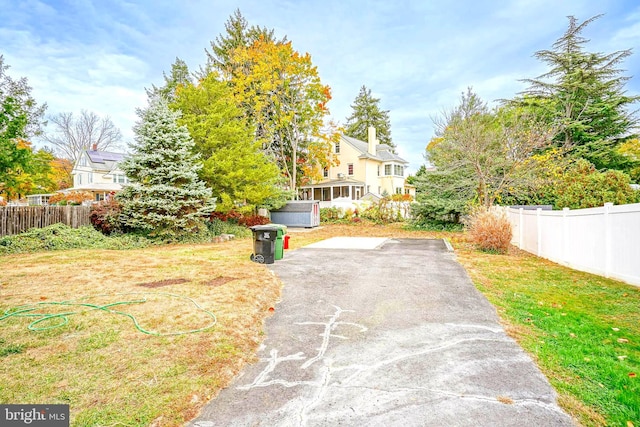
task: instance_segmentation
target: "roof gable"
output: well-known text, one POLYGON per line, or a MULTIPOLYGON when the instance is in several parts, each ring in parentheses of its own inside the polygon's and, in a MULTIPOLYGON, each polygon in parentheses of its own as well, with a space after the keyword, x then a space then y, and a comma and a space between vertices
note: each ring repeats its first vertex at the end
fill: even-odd
POLYGON ((376 155, 374 156, 368 152, 368 143, 346 135, 342 135, 342 139, 357 150, 362 158, 369 158, 384 162, 394 161, 393 162, 408 164, 409 162, 392 152, 392 148, 386 144, 376 144, 376 155))

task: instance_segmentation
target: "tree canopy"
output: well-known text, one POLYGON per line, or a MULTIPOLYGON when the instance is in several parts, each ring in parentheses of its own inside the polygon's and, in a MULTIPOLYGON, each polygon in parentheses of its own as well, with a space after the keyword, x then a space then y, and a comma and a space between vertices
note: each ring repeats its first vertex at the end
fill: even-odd
POLYGON ((10 67, 4 63, 4 58, 0 54, 0 192, 11 196, 23 193, 19 189, 24 173, 32 168, 34 160, 28 139, 40 133, 43 122, 43 117, 46 105, 39 106, 30 94, 31 90, 25 77, 14 81, 5 71, 10 67))
POLYGON ((533 79, 524 79, 530 86, 514 103, 535 108, 549 121, 559 125, 559 130, 555 140, 568 152, 575 156, 585 158, 599 168, 627 169, 633 166, 628 159, 618 153, 618 146, 632 136, 638 121, 637 113, 631 107, 640 97, 627 95, 624 86, 629 79, 619 67, 624 60, 632 53, 630 49, 608 53, 590 52, 585 49, 589 40, 581 35, 586 27, 602 15, 598 15, 580 23, 573 16, 569 16, 569 25, 564 34, 548 49, 536 52, 534 56, 550 67, 547 72, 533 79))
POLYGON ((218 199, 219 210, 225 211, 242 206, 256 207, 271 200, 284 199, 281 187, 281 174, 274 160, 266 155, 261 149, 261 144, 254 139, 254 133, 241 111, 235 104, 231 89, 226 83, 218 80, 215 73, 211 73, 196 85, 188 84, 177 91, 176 101, 172 106, 182 111, 179 123, 186 125, 194 141, 194 148, 204 163, 200 176, 208 185, 218 199))
POLYGON ((376 130, 376 137, 381 143, 391 146, 394 152, 396 147, 392 140, 391 135, 389 111, 380 109, 380 99, 372 97, 370 89, 363 85, 351 106, 352 110, 352 114, 346 119, 345 132, 348 136, 364 141, 368 141, 368 128, 373 126, 376 130))

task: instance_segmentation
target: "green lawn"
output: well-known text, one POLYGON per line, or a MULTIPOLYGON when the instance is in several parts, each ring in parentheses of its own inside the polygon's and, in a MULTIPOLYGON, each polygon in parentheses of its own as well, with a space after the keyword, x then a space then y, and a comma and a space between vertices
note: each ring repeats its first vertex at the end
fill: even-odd
POLYGON ((467 269, 477 286, 497 308, 509 332, 532 355, 558 392, 560 404, 585 426, 640 426, 640 349, 640 288, 564 267, 522 252, 514 248, 506 255, 485 254, 474 250, 460 240, 456 246, 460 260, 467 269))

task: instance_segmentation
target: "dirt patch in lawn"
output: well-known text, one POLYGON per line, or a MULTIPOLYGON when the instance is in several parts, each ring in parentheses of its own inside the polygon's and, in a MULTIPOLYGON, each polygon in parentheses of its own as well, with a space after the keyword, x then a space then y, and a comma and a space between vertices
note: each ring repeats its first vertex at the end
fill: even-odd
POLYGON ((215 287, 221 286, 231 281, 236 280, 238 278, 221 276, 204 282, 202 283, 208 286, 215 287))
POLYGON ((138 286, 149 288, 156 288, 173 285, 186 283, 190 281, 189 280, 182 278, 179 278, 175 279, 169 279, 151 282, 138 284, 138 286))

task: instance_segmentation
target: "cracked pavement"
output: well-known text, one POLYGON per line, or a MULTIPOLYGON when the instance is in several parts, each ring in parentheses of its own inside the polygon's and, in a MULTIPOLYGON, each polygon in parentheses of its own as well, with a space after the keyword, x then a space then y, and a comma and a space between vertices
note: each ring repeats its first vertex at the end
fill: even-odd
POLYGON ((477 290, 442 240, 412 239, 389 239, 381 245, 372 245, 367 249, 359 249, 357 244, 345 244, 345 248, 304 248, 285 253, 285 258, 268 267, 284 282, 282 299, 265 325, 266 338, 259 352, 260 361, 250 366, 213 400, 206 405, 199 417, 187 424, 192 427, 243 426, 519 426, 527 425, 572 426, 574 422, 557 405, 555 392, 527 354, 503 331, 494 308, 477 290))

